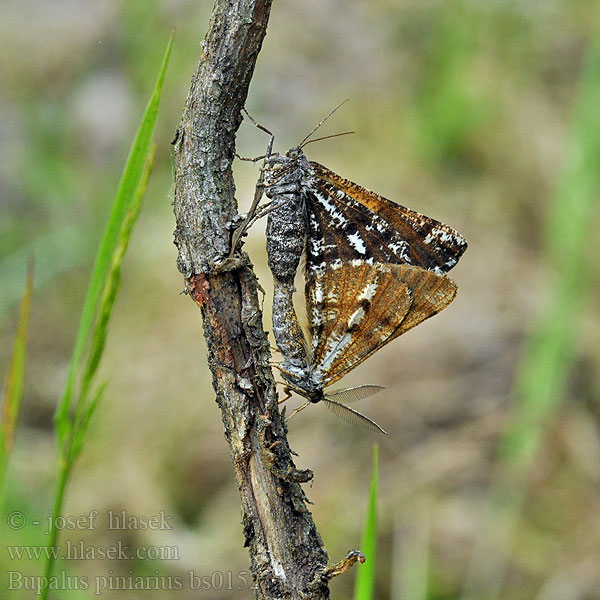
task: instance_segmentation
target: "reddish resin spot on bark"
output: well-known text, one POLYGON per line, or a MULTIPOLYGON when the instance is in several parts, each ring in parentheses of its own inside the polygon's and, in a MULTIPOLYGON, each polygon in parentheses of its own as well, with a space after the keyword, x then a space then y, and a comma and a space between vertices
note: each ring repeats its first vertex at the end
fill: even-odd
POLYGON ((208 292, 210 288, 210 285, 205 275, 201 273, 202 274, 194 275, 188 279, 187 284, 188 292, 192 298, 200 307, 204 307, 205 304, 208 298, 208 292))

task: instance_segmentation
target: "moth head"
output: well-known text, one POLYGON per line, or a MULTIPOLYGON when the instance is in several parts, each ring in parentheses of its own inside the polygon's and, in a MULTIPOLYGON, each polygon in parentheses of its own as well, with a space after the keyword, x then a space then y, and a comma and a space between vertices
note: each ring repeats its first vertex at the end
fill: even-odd
POLYGON ((302 153, 302 151, 300 147, 294 147, 287 151, 286 155, 289 159, 294 160, 298 158, 302 153))

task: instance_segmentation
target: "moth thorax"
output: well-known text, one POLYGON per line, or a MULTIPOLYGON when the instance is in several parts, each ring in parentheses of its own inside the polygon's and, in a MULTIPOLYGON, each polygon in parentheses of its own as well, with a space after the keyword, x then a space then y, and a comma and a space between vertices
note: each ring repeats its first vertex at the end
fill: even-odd
POLYGON ((323 400, 325 397, 322 387, 316 386, 312 380, 308 377, 305 377, 296 379, 293 384, 297 392, 306 398, 312 403, 317 403, 323 400))
POLYGON ((275 279, 292 285, 305 246, 306 230, 306 221, 303 202, 300 194, 291 193, 273 196, 273 209, 269 214, 266 233, 267 239, 267 245, 268 265, 275 279))
POLYGON ((316 403, 323 400, 325 397, 323 390, 324 387, 322 383, 321 378, 315 379, 315 374, 312 369, 312 365, 309 364, 309 368, 296 378, 295 385, 301 391, 300 393, 312 403, 316 403))
POLYGON ((289 171, 289 166, 271 165, 265 169, 265 174, 264 183, 266 187, 265 191, 267 196, 267 197, 271 197, 270 191, 270 187, 278 185, 276 184, 287 175, 289 171))

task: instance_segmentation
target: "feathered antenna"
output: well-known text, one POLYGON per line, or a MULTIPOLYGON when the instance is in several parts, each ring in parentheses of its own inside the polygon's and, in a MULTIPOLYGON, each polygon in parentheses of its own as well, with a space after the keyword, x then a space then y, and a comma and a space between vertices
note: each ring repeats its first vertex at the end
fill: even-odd
POLYGON ((380 432, 387 435, 386 431, 374 421, 365 415, 354 409, 341 403, 328 399, 326 396, 323 401, 325 405, 332 413, 353 425, 372 431, 380 432))
MULTIPOLYGON (((322 400, 327 408, 334 414, 353 425, 372 431, 376 431, 387 435, 386 431, 374 421, 365 415, 346 405, 349 403, 353 403, 373 395, 386 388, 382 386, 370 384, 366 384, 327 393, 322 400)), ((296 408, 288 418, 288 420, 312 403, 308 399, 305 403, 296 408)), ((291 390, 303 396, 306 394, 302 389, 292 385, 287 385, 287 391, 291 390)))

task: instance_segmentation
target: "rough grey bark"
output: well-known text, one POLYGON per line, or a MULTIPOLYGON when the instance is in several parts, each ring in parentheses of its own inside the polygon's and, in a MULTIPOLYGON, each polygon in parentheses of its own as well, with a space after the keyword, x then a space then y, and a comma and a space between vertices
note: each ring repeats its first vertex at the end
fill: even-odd
POLYGON ((312 479, 312 472, 295 469, 286 437, 286 426, 278 410, 276 389, 268 363, 270 355, 257 294, 257 282, 246 255, 239 253, 234 261, 230 259, 231 222, 236 214, 235 189, 231 166, 235 149, 235 134, 241 122, 241 114, 256 61, 266 30, 272 0, 217 0, 202 48, 199 66, 193 78, 183 115, 174 143, 176 169, 174 210, 176 218, 175 243, 178 249, 178 267, 185 277, 188 293, 201 308, 210 368, 241 497, 243 533, 250 553, 252 571, 260 599, 329 598, 328 580, 364 557, 359 553, 352 553, 342 562, 327 568, 328 556, 309 511, 300 484, 312 479))

